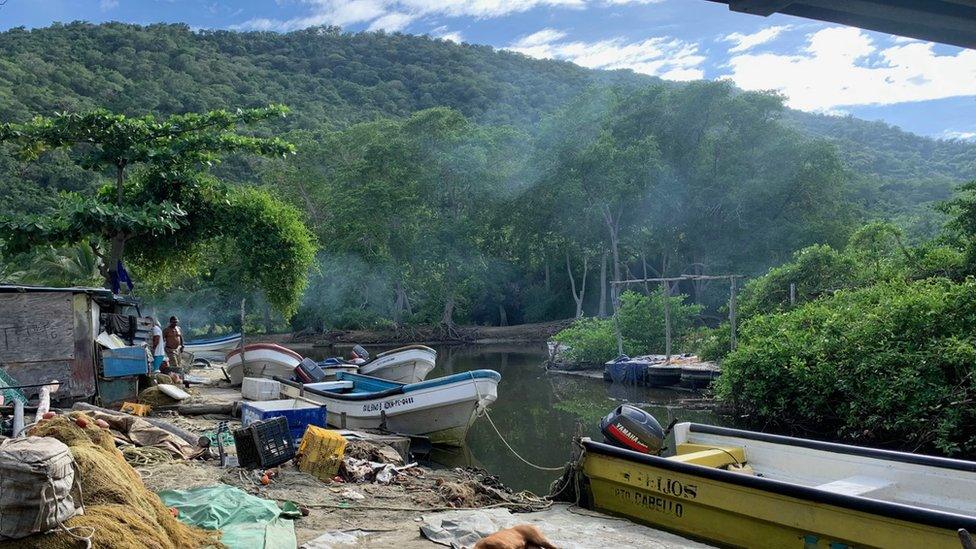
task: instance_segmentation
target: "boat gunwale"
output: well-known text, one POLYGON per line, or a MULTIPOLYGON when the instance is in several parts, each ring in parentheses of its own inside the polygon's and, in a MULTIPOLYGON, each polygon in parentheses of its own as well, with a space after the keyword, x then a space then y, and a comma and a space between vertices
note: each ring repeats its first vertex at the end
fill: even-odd
MULTIPOLYGON (((971 531, 976 530, 976 517, 876 499, 844 494, 769 478, 747 475, 637 452, 594 441, 587 437, 581 441, 585 451, 597 454, 721 482, 822 504, 830 505, 884 517, 953 531, 963 528, 971 531)), ((697 501, 692 501, 699 506, 716 507, 697 501)))
POLYGON ((206 339, 202 339, 185 342, 184 346, 186 347, 219 343, 227 342, 241 339, 242 335, 239 333, 206 339))
MULTIPOLYGON (((271 343, 252 343, 254 344, 249 344, 244 347, 244 352, 250 351, 267 350, 274 351, 279 353, 301 361, 304 357, 298 353, 292 350, 277 344, 271 343)), ((239 355, 242 351, 240 347, 237 347, 227 353, 225 358, 228 363, 232 357, 239 355)))
POLYGON ((976 473, 976 462, 941 457, 928 455, 865 447, 800 438, 694 423, 689 423, 689 432, 720 435, 824 451, 891 461, 976 473))
POLYGON ((324 391, 308 387, 301 383, 287 380, 275 375, 272 379, 290 387, 325 398, 344 401, 361 401, 376 400, 400 394, 407 394, 421 390, 467 382, 476 382, 482 379, 492 380, 497 383, 501 378, 500 374, 492 370, 481 369, 446 376, 432 380, 428 380, 410 384, 405 384, 358 374, 346 372, 337 372, 336 379, 340 381, 345 380, 351 380, 355 383, 355 378, 358 377, 381 381, 386 384, 394 384, 395 386, 383 391, 358 393, 338 393, 330 391, 324 391))

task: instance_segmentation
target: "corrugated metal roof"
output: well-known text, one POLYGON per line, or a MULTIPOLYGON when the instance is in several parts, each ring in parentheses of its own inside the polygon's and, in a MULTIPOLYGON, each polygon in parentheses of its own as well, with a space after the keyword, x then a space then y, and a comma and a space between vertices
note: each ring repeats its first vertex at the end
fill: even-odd
POLYGON ((779 13, 852 26, 909 37, 976 49, 976 0, 709 0, 729 5, 730 10, 763 16, 779 13))

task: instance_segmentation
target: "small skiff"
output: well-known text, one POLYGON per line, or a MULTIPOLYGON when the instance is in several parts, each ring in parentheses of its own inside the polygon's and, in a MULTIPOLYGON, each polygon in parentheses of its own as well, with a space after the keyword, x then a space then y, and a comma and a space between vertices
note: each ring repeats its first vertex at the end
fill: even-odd
POLYGON ((436 350, 422 345, 411 345, 380 353, 370 361, 359 366, 359 374, 376 377, 405 384, 417 383, 424 380, 429 372, 434 368, 437 354, 436 350))
POLYGON ((291 398, 299 398, 326 405, 329 426, 346 429, 376 429, 403 434, 429 437, 433 444, 459 446, 464 442, 468 430, 480 413, 497 399, 497 385, 502 376, 493 370, 475 370, 412 384, 404 384, 362 375, 339 372, 335 382, 302 384, 278 377, 282 394, 291 398))
POLYGON ((290 349, 275 344, 257 343, 244 346, 243 353, 240 348, 230 351, 226 356, 226 364, 224 370, 233 385, 240 385, 245 377, 263 377, 270 378, 278 376, 288 379, 293 378, 295 368, 301 361, 303 357, 290 349))
POLYGON ((677 533, 730 546, 765 548, 796 547, 842 548, 855 547, 916 548, 960 548, 957 530, 976 531, 976 462, 958 460, 815 441, 684 422, 674 428, 676 456, 660 457, 583 439, 581 461, 582 501, 590 508, 670 530, 677 533))
POLYGON ((191 341, 185 343, 185 350, 192 353, 207 353, 228 352, 240 346, 241 338, 241 334, 235 333, 220 337, 191 341))

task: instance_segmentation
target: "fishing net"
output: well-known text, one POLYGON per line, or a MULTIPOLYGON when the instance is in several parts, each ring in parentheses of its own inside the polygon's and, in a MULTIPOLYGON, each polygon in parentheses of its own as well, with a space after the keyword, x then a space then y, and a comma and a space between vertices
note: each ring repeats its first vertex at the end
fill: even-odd
MULTIPOLYGON (((73 455, 80 475, 86 514, 73 517, 64 523, 69 528, 86 526, 94 528, 92 547, 98 549, 135 549, 139 548, 168 549, 223 547, 218 541, 219 532, 204 530, 188 526, 178 521, 162 503, 158 496, 146 489, 139 475, 124 459, 122 453, 116 449, 110 431, 95 426, 94 421, 82 413, 76 412, 67 417, 59 416, 34 426, 29 433, 34 436, 50 436, 67 444, 73 455), (81 417, 89 423, 86 427, 79 427, 74 420, 81 417)), ((61 532, 0 543, 0 548, 45 548, 78 547, 78 541, 61 532)))
POLYGON ((174 405, 180 402, 168 396, 161 391, 158 386, 154 386, 147 388, 140 393, 138 399, 139 403, 148 404, 155 407, 158 406, 174 405))

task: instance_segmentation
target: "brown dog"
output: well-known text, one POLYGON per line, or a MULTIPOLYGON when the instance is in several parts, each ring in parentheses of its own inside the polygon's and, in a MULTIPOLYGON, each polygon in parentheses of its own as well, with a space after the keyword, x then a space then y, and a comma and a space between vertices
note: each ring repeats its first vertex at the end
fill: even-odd
POLYGON ((532 549, 536 548, 549 549, 558 549, 548 541, 537 527, 529 524, 521 524, 507 529, 501 530, 480 540, 475 544, 473 549, 532 549))

